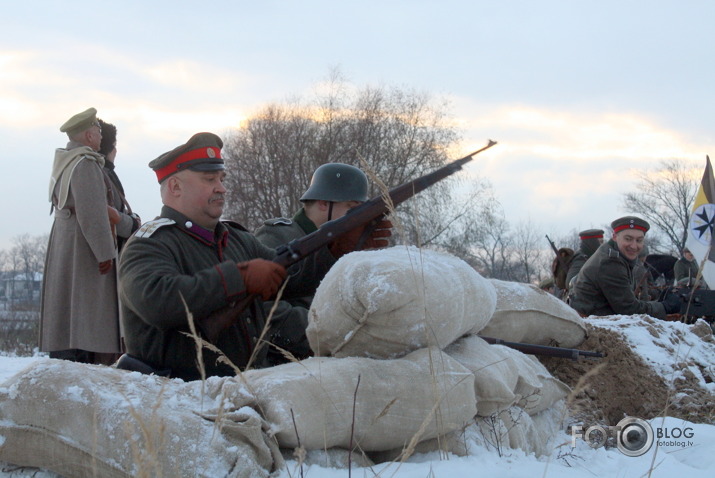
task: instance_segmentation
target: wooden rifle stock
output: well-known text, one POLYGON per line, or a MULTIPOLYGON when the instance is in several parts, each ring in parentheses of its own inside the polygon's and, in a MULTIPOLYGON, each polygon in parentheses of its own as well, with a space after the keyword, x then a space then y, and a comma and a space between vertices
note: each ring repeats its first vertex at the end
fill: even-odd
MULTIPOLYGON (((344 234, 358 227, 364 226, 388 213, 390 209, 458 171, 476 155, 494 146, 497 142, 490 140, 486 146, 460 159, 453 161, 430 173, 398 186, 390 190, 384 195, 377 196, 362 204, 351 209, 342 217, 325 223, 316 231, 278 247, 273 261, 286 268, 296 263, 325 246, 344 234)), ((213 342, 221 332, 234 323, 243 311, 257 296, 250 295, 235 304, 216 311, 210 315, 198 321, 199 327, 207 338, 213 342)))
POLYGON ((575 361, 581 356, 587 357, 602 358, 603 354, 599 352, 588 351, 584 351, 576 349, 546 346, 542 345, 505 341, 501 339, 483 336, 479 335, 480 338, 491 344, 503 345, 520 351, 527 354, 534 355, 539 355, 563 358, 570 358, 575 361))

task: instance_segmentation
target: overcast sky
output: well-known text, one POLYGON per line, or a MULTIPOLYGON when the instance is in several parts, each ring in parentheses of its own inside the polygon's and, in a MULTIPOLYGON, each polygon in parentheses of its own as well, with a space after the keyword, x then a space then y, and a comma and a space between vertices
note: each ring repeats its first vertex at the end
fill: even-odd
POLYGON ((146 163, 200 131, 225 132, 266 104, 309 93, 337 66, 355 86, 394 86, 412 89, 450 100, 449 114, 462 128, 461 154, 482 147, 490 137, 500 142, 458 174, 479 175, 490 180, 510 222, 530 221, 554 237, 567 231, 601 226, 629 212, 621 207, 623 192, 635 185, 635 171, 656 167, 661 159, 680 158, 704 169, 705 154, 715 154, 715 2, 711 1, 435 1, 209 1, 23 1, 4 5, 0 31, 0 143, 2 150, 0 249, 10 248, 12 238, 24 233, 40 235, 51 228, 47 187, 55 148, 65 146, 67 139, 58 129, 67 118, 93 105, 100 117, 118 126, 117 170, 133 207, 145 221, 159 214, 158 184, 146 163))

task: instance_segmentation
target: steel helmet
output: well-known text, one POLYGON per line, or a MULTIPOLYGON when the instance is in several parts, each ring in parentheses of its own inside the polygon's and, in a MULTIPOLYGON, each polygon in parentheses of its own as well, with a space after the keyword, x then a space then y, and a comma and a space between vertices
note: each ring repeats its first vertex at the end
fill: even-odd
POLYGON ((313 174, 309 188, 301 197, 299 201, 320 200, 333 202, 356 201, 364 202, 368 200, 367 192, 368 188, 367 178, 364 172, 358 168, 347 164, 337 163, 327 163, 318 167, 313 174))

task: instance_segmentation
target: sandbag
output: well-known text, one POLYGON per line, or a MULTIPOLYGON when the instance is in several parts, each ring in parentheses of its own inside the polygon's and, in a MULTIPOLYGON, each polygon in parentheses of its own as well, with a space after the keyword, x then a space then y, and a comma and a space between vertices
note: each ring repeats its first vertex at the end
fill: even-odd
POLYGON ((496 309, 487 324, 482 327, 475 327, 471 332, 508 341, 545 345, 554 345, 570 348, 577 347, 586 339, 587 333, 585 325, 577 312, 562 301, 532 284, 512 282, 490 279, 496 292, 496 309))
POLYGON ((453 358, 473 373, 475 377, 475 395, 477 402, 477 415, 486 417, 518 405, 529 414, 535 414, 548 408, 558 401, 566 397, 570 392, 569 387, 551 375, 547 369, 534 357, 501 345, 492 345, 475 335, 467 335, 446 348, 444 352, 453 358))
POLYGON ((253 399, 242 387, 233 387, 231 395, 226 395, 223 384, 233 382, 233 378, 211 378, 205 383, 173 380, 100 366, 48 359, 37 362, 0 385, 0 461, 50 470, 61 475, 74 477, 197 476, 266 477, 284 463, 278 448, 263 430, 266 424, 251 406, 253 399))
POLYGON ((309 467, 314 465, 326 468, 336 468, 341 469, 356 468, 366 468, 374 466, 375 462, 371 458, 364 454, 357 451, 351 452, 341 448, 332 448, 325 450, 319 449, 309 450, 301 449, 280 449, 285 461, 296 460, 292 471, 288 465, 288 476, 301 476, 300 471, 302 466, 309 467))
POLYGON ((490 282, 483 278, 469 265, 454 256, 431 250, 400 246, 382 250, 356 252, 345 255, 331 268, 317 290, 310 310, 307 336, 312 350, 319 356, 363 356, 375 358, 396 358, 418 349, 429 346, 443 348, 470 330, 483 327, 492 316, 496 303, 496 295, 490 282))
POLYGON ((380 360, 358 357, 339 358, 318 357, 268 368, 244 372, 243 377, 257 398, 260 411, 271 425, 271 431, 282 448, 295 448, 299 444, 306 449, 329 449, 335 447, 347 449, 357 446, 364 451, 386 450, 405 446, 415 437, 419 442, 460 428, 476 414, 473 374, 435 347, 416 351, 400 359, 380 360))

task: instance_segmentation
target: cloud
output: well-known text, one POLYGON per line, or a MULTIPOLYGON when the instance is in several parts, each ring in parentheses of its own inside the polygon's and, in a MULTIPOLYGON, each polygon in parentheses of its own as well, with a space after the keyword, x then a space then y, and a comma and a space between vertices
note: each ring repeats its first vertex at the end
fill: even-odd
POLYGON ((94 105, 109 121, 130 120, 146 133, 161 136, 163 132, 221 129, 238 125, 252 106, 254 96, 249 94, 249 88, 257 79, 215 65, 179 59, 156 63, 148 59, 129 57, 120 52, 93 45, 82 44, 70 55, 71 46, 62 50, 0 51, 0 106, 5 114, 0 117, 0 127, 18 130, 37 127, 54 129, 75 112, 94 105))
MULTIPOLYGON (((674 158, 693 159, 713 145, 693 143, 679 131, 672 130, 658 124, 653 119, 633 113, 605 111, 598 111, 593 105, 590 111, 572 111, 540 108, 527 105, 503 105, 470 107, 466 99, 461 98, 458 125, 465 130, 466 138, 474 138, 480 135, 498 140, 501 146, 492 149, 495 156, 527 155, 548 158, 555 162, 597 163, 607 158, 617 158, 628 161, 635 161, 648 164, 661 159, 674 158), (469 111, 479 111, 475 116, 469 111)), ((470 149, 471 143, 464 149, 470 149)))

